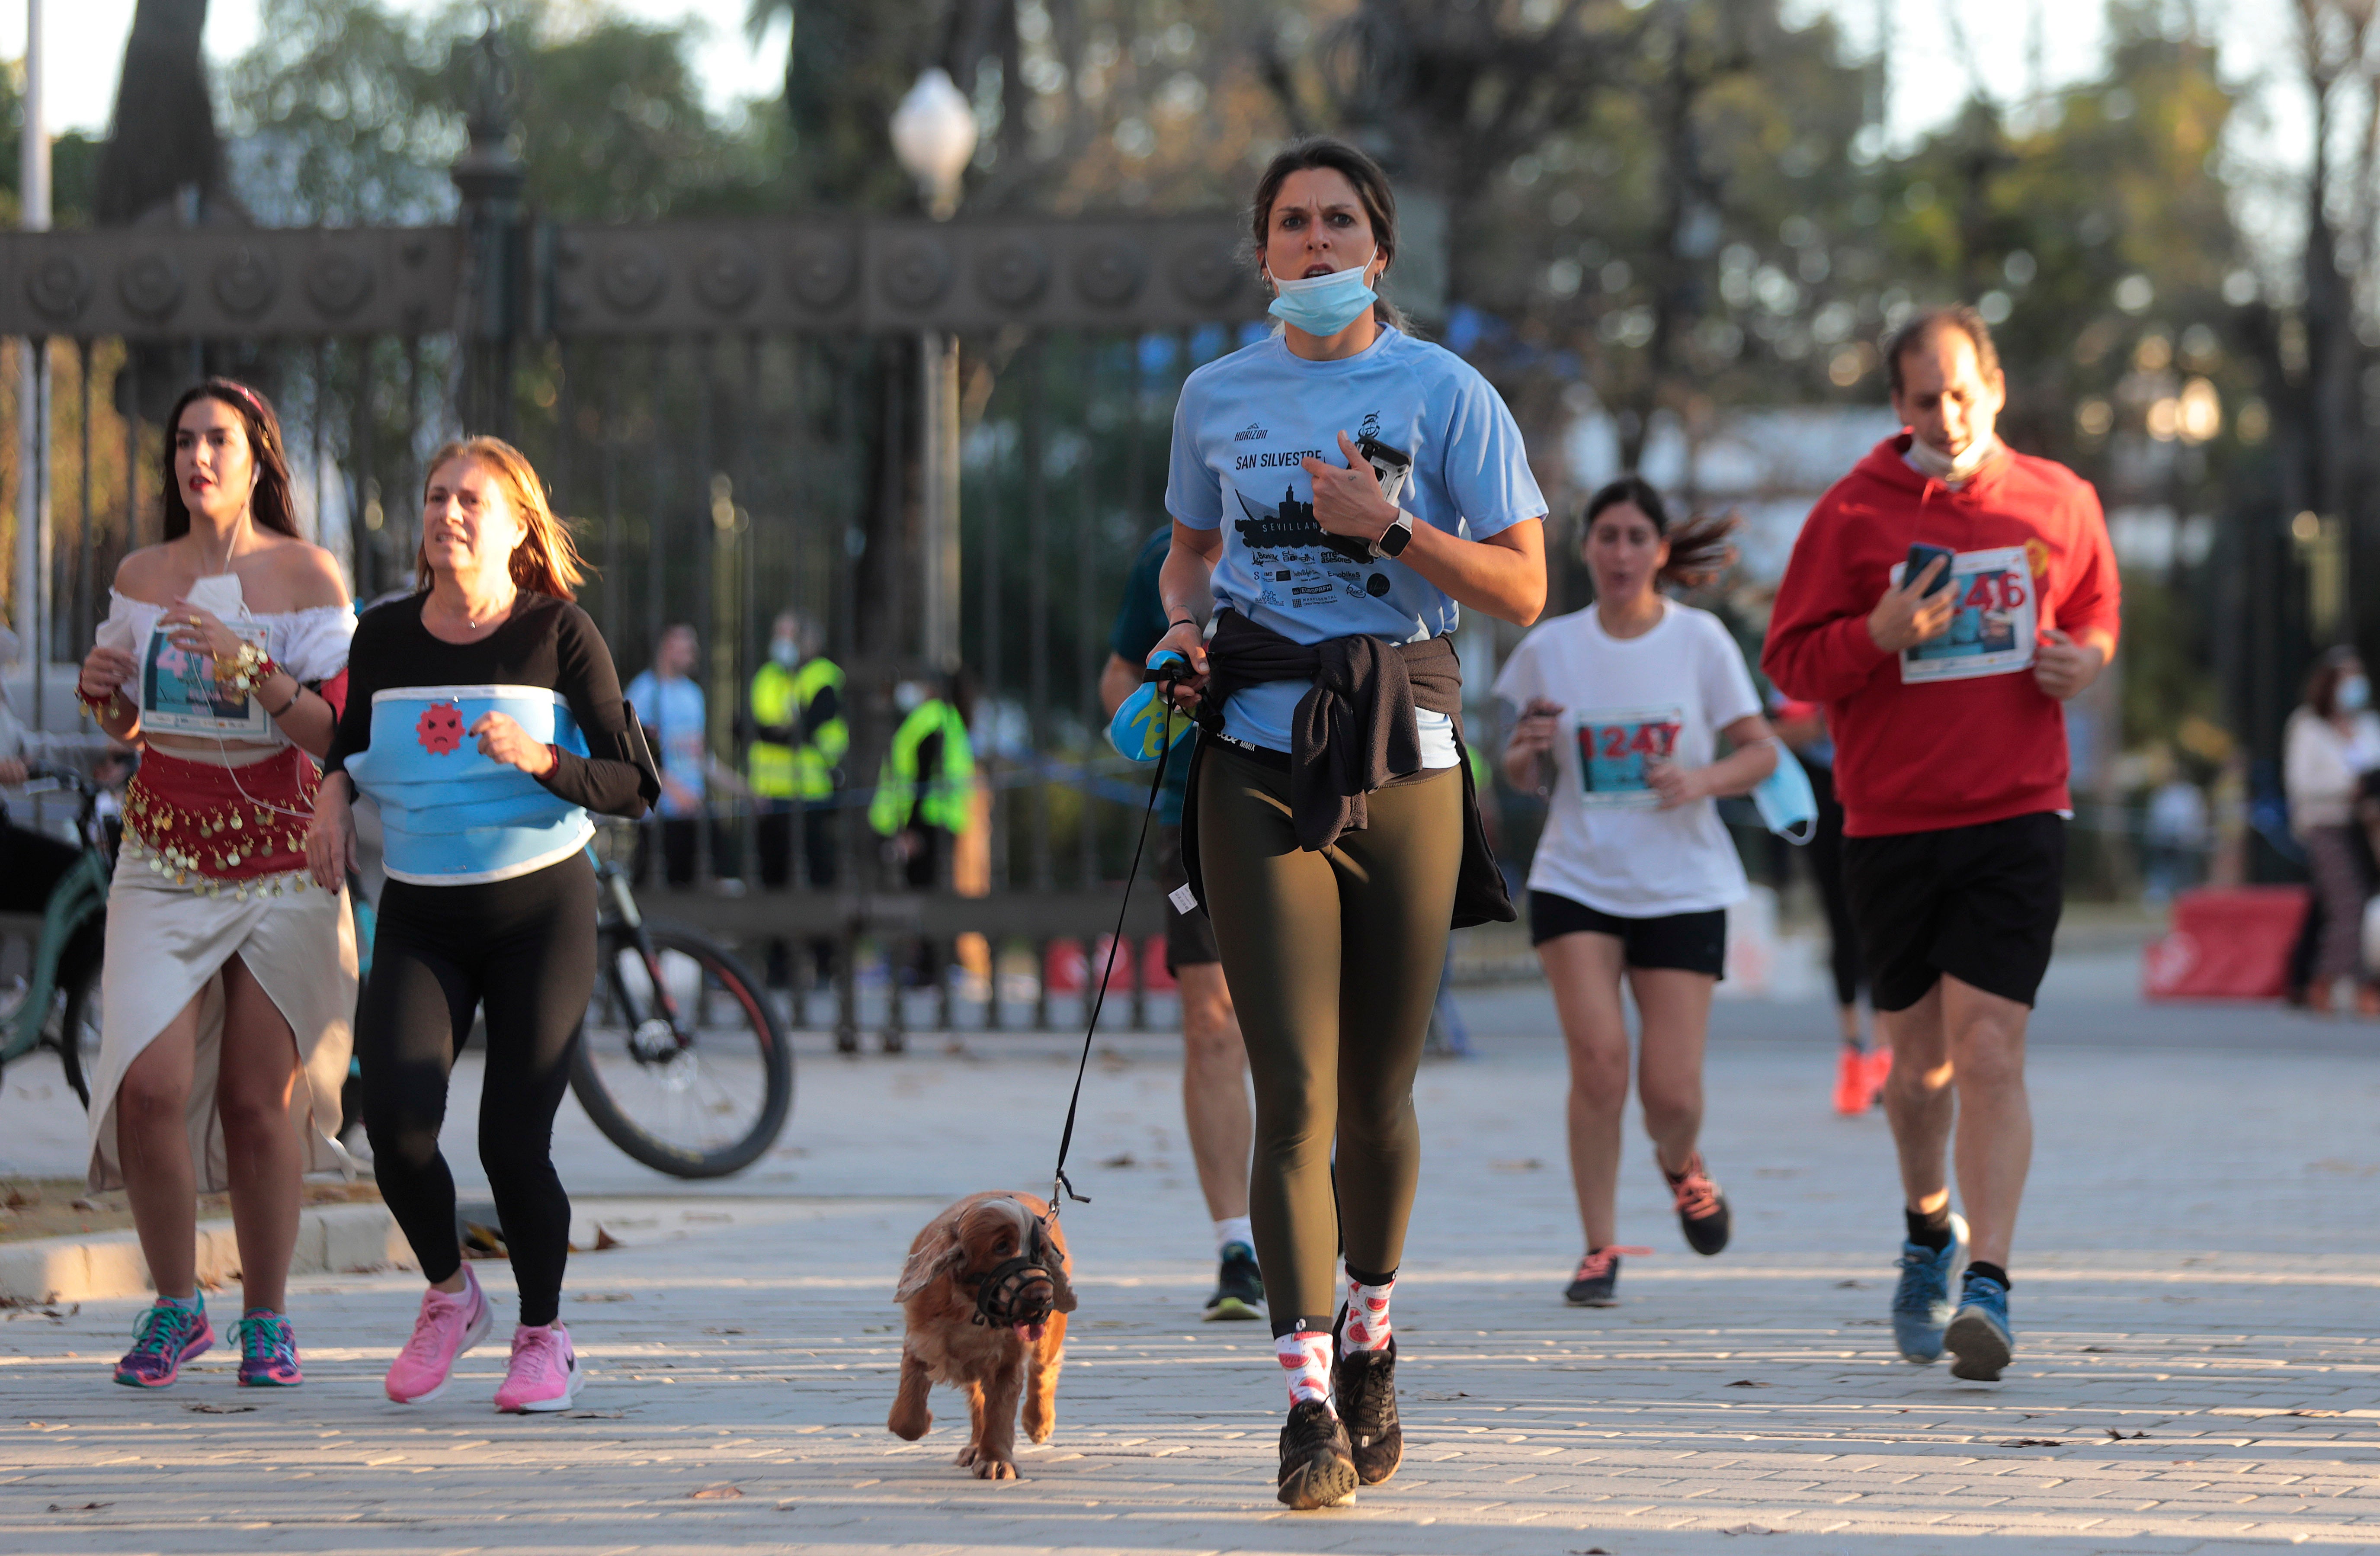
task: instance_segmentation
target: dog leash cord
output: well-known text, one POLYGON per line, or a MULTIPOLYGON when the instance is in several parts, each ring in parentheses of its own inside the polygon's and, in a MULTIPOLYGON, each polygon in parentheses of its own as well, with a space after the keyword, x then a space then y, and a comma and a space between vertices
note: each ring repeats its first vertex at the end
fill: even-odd
POLYGON ((1144 856, 1147 837, 1171 760, 1171 726, 1175 706, 1168 695, 1160 735, 1160 749, 1125 884, 1115 929, 1111 935, 1098 988, 1092 999, 1087 1031, 1059 1146, 1050 1202, 1052 1220, 1059 1215, 1062 1196, 1081 1203, 1090 1203, 1089 1197, 1077 1193, 1063 1170, 1077 1121, 1077 1112, 1088 1060, 1122 936, 1133 888, 1144 856))

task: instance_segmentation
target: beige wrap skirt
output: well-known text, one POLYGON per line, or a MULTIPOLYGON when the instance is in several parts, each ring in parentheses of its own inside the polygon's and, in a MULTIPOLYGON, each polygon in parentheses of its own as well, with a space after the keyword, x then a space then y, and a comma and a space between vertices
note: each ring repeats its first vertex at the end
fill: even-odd
POLYGON ((354 1169, 336 1138, 341 1119, 340 1092, 348 1073, 358 988, 358 954, 346 893, 328 893, 295 876, 200 890, 152 869, 150 857, 128 839, 113 877, 106 918, 101 1052, 92 1080, 88 1177, 93 1190, 122 1185, 115 1102, 127 1069, 195 997, 200 1001, 194 1075, 186 1122, 194 1170, 201 1193, 228 1188, 225 1140, 214 1103, 225 1009, 221 969, 237 954, 293 1031, 307 1086, 291 1109, 308 1172, 354 1169))

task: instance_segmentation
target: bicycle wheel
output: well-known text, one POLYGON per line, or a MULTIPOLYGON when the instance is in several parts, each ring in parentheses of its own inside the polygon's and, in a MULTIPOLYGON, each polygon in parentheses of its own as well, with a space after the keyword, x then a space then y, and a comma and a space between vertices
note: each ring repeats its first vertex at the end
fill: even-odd
POLYGON ((71 980, 59 1029, 52 1044, 58 1055, 67 1080, 86 1109, 90 1107, 90 1090, 82 1062, 84 1052, 96 1053, 100 1045, 102 1027, 102 968, 95 963, 79 972, 71 980))
POLYGON ((630 934, 607 929, 598 943, 602 965, 570 1074, 573 1091, 600 1130, 633 1159, 682 1178, 722 1177, 745 1168, 767 1150, 782 1130, 793 1102, 793 1061, 788 1034, 763 996, 759 980, 717 943, 683 928, 648 923, 648 930, 678 1019, 674 1028, 659 1005, 650 974, 630 934))

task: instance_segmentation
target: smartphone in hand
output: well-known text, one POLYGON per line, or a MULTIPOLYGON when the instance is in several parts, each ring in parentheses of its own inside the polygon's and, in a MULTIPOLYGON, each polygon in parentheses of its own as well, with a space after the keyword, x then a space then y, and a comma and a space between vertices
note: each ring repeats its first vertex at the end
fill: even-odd
POLYGON ((1950 548, 1913 541, 1909 548, 1901 580, 1904 587, 1920 577, 1937 558, 1942 559, 1943 565, 1941 571, 1925 591, 1925 597, 1929 598, 1951 587, 1951 566, 1956 554, 1950 548))

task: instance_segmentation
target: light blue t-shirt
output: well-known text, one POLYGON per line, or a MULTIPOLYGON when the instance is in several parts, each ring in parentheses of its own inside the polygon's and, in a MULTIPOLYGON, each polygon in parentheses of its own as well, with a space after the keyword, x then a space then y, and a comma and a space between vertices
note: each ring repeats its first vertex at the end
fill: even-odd
MULTIPOLYGON (((706 703, 700 686, 690 677, 658 678, 650 668, 633 679, 624 696, 636 708, 639 722, 656 732, 657 754, 663 772, 700 798, 705 793, 708 764, 706 703)), ((662 815, 672 817, 700 815, 701 806, 681 807, 665 793, 657 806, 662 815)))
MULTIPOLYGON (((1305 456, 1344 466, 1337 435, 1373 436, 1414 459, 1398 504, 1418 522, 1475 541, 1548 512, 1516 424, 1500 397, 1476 371, 1445 349, 1384 326, 1371 347, 1350 359, 1318 362, 1296 357, 1277 334, 1201 367, 1188 377, 1177 405, 1166 506, 1174 518, 1194 529, 1223 529, 1223 547, 1212 577, 1215 601, 1304 645, 1357 634, 1412 643, 1453 631, 1460 621, 1457 602, 1400 561, 1352 556, 1331 547, 1312 517, 1310 480, 1300 462, 1305 456)), ((1288 751, 1293 711, 1310 683, 1281 680, 1235 694, 1225 711, 1225 734, 1252 744, 1288 751)), ((1447 768, 1457 760, 1449 715, 1418 712, 1426 768, 1447 768)))

